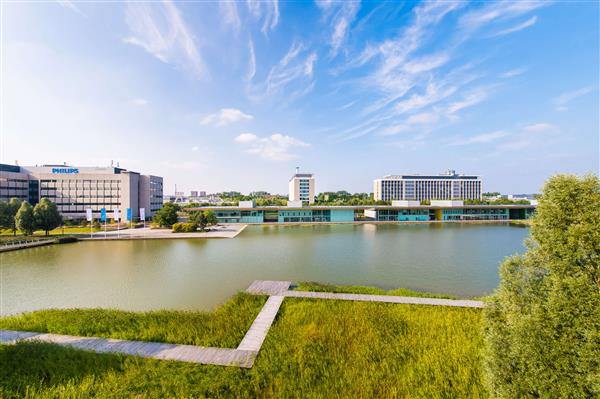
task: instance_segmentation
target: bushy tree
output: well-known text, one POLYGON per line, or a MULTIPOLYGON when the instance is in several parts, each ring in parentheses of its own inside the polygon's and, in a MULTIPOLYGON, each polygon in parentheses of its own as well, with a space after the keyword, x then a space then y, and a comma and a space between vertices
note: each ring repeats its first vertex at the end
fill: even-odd
POLYGON ((189 214, 189 218, 190 222, 195 223, 203 231, 208 225, 214 225, 218 223, 216 216, 212 210, 206 210, 204 211, 194 211, 189 214))
POLYGON ((27 201, 23 201, 20 207, 15 216, 15 221, 16 227, 26 235, 30 235, 34 233, 35 227, 35 221, 33 212, 33 208, 27 201))
POLYGON ((36 228, 44 230, 46 235, 49 235, 49 231, 54 229, 60 226, 62 222, 62 217, 59 212, 56 205, 47 198, 42 198, 42 200, 34 207, 33 211, 35 222, 36 228))
POLYGON ((156 212, 152 220, 157 224, 162 227, 170 227, 178 221, 178 214, 177 214, 180 209, 179 205, 172 203, 165 203, 161 209, 156 212))
POLYGON ((484 312, 484 332, 486 345, 485 368, 491 396, 501 398, 583 398, 600 397, 600 183, 597 176, 580 177, 560 175, 551 178, 545 185, 536 213, 532 219, 531 238, 527 243, 528 249, 524 255, 508 258, 500 267, 501 282, 484 312))
POLYGON ((4 202, 0 202, 0 228, 8 229, 12 230, 14 236, 16 235, 17 227, 16 228, 15 218, 16 214, 20 207, 22 201, 16 198, 12 198, 8 203, 4 202))
POLYGON ((215 214, 212 210, 205 210, 204 212, 205 226, 216 225, 218 222, 218 220, 215 214))

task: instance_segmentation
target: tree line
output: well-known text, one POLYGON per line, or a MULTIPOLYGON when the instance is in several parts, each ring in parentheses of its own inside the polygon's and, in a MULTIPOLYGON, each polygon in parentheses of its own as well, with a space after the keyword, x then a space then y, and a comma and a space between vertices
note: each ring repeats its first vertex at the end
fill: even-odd
POLYGON ((13 198, 6 202, 0 202, 0 227, 3 229, 10 229, 15 236, 17 231, 21 231, 24 235, 32 235, 35 230, 43 230, 47 236, 50 231, 58 227, 62 224, 63 219, 55 204, 45 197, 37 204, 33 206, 26 201, 21 200, 17 198, 13 198))

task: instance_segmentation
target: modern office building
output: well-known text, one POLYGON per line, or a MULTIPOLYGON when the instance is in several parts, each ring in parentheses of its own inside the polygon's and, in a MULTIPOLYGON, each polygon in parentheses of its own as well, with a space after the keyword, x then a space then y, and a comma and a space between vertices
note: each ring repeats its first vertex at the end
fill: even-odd
POLYGON ((289 195, 288 197, 289 201, 294 202, 301 201, 302 204, 313 204, 315 196, 315 179, 313 174, 309 173, 300 173, 297 166, 296 173, 289 179, 289 195))
POLYGON ((99 218, 101 209, 105 208, 110 219, 114 209, 120 209, 124 218, 126 210, 130 207, 133 220, 139 218, 139 208, 145 208, 146 217, 152 217, 156 211, 162 207, 163 187, 163 181, 162 177, 141 174, 118 167, 76 167, 64 165, 25 166, 1 165, 0 190, 0 199, 5 201, 13 197, 27 200, 32 204, 38 203, 41 198, 46 198, 55 203, 63 217, 69 219, 80 219, 85 217, 87 208, 91 208, 94 218, 99 218))
POLYGON ((447 172, 436 175, 422 175, 416 174, 394 175, 389 175, 379 179, 374 179, 374 199, 387 201, 398 200, 455 200, 480 199, 482 190, 482 181, 479 176, 458 174, 453 170, 448 170, 447 172))
POLYGON ((425 222, 436 221, 440 222, 457 221, 502 221, 527 219, 535 212, 535 206, 527 204, 495 205, 466 205, 461 201, 437 201, 433 200, 431 205, 416 205, 406 204, 386 206, 299 206, 295 207, 285 206, 255 206, 249 202, 242 203, 237 207, 202 207, 197 209, 201 210, 212 209, 220 223, 276 223, 280 224, 295 223, 343 223, 366 222, 425 222))

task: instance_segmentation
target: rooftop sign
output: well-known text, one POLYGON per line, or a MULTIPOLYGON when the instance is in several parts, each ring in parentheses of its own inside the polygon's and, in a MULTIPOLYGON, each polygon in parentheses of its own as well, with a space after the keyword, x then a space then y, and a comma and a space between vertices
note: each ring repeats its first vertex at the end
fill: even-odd
POLYGON ((77 168, 52 168, 52 173, 55 174, 77 174, 79 173, 79 169, 77 168))

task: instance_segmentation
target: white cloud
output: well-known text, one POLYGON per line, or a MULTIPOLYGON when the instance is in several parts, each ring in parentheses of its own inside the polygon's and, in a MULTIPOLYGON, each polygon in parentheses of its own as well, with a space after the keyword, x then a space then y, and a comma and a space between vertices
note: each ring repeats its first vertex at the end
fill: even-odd
POLYGON ((461 110, 478 104, 486 99, 488 95, 487 91, 481 88, 465 95, 463 99, 454 102, 449 105, 447 110, 448 114, 454 114, 461 110))
POLYGON ((516 69, 509 70, 501 74, 500 77, 505 78, 509 78, 517 76, 523 74, 525 71, 526 73, 526 68, 514 68, 516 69))
MULTIPOLYGON (((355 19, 360 6, 360 1, 347 1, 339 3, 341 5, 338 10, 333 16, 330 22, 328 21, 331 25, 333 29, 332 30, 329 42, 331 49, 330 53, 331 57, 335 57, 346 40, 350 26, 355 19)), ((328 14, 332 4, 325 6, 319 6, 328 14)))
POLYGON ((194 151, 194 152, 199 150, 199 147, 198 146, 194 146, 190 149, 193 151, 194 151))
POLYGON ((141 47, 153 56, 166 63, 172 63, 199 76, 204 76, 207 72, 205 65, 196 46, 193 36, 174 3, 170 0, 166 0, 161 3, 128 3, 126 10, 126 22, 132 35, 125 38, 124 42, 141 47))
POLYGON ((450 58, 448 53, 440 53, 438 54, 433 54, 409 61, 405 64, 403 66, 404 71, 409 72, 407 73, 415 74, 432 70, 438 68, 448 62, 450 58))
POLYGON ((219 112, 205 116, 200 122, 202 125, 206 125, 210 124, 216 126, 223 126, 245 120, 249 120, 253 119, 253 116, 245 113, 238 109, 232 108, 223 108, 219 112))
POLYGON ((454 145, 459 145, 482 144, 489 143, 511 135, 507 132, 503 131, 493 131, 495 132, 485 133, 468 137, 456 139, 449 144, 454 145))
POLYGON ((266 34, 270 30, 274 30, 278 24, 279 20, 279 13, 278 0, 246 0, 248 10, 255 19, 263 19, 263 24, 261 31, 266 34))
POLYGON ((308 51, 302 42, 295 42, 279 62, 271 68, 265 82, 250 88, 256 92, 260 92, 258 96, 269 96, 280 92, 288 86, 292 86, 297 95, 309 92, 311 87, 314 87, 313 75, 314 65, 317 59, 317 53, 308 51))
POLYGON ((467 13, 459 20, 464 29, 472 31, 478 29, 487 24, 499 20, 505 20, 519 16, 550 4, 548 1, 535 0, 521 1, 504 0, 487 3, 485 6, 467 13))
POLYGON ((249 81, 253 79, 256 73, 256 62, 254 46, 252 39, 250 39, 249 42, 249 70, 246 78, 248 82, 249 81))
POLYGON ((439 114, 438 114, 434 112, 423 112, 425 113, 421 113, 410 116, 407 120, 407 123, 411 125, 420 124, 430 124, 438 121, 439 119, 439 114))
POLYGON ((234 139, 234 140, 239 143, 249 143, 254 141, 258 139, 258 138, 255 134, 251 133, 243 133, 239 135, 234 139))
POLYGON ((532 26, 537 22, 537 16, 532 16, 532 17, 525 21, 521 23, 506 29, 500 31, 494 34, 494 36, 501 36, 512 33, 520 31, 532 26))
POLYGON ((297 159, 298 155, 291 152, 294 148, 305 148, 311 145, 300 140, 290 136, 279 134, 275 134, 264 137, 259 137, 252 133, 242 133, 233 140, 239 144, 245 146, 245 152, 266 159, 276 161, 284 161, 297 159))
POLYGON ((577 98, 585 95, 591 92, 595 88, 591 85, 573 91, 565 92, 553 99, 553 101, 556 107, 556 110, 560 111, 564 111, 568 109, 567 104, 573 100, 577 98))
POLYGON ((81 15, 82 16, 87 18, 87 15, 82 12, 75 4, 72 0, 56 0, 56 2, 60 5, 73 11, 81 15))
POLYGON ((558 129, 553 125, 548 123, 542 122, 539 123, 531 124, 524 127, 522 131, 533 133, 537 133, 550 131, 558 129))
POLYGON ((131 100, 131 104, 138 106, 144 106, 148 104, 148 102, 146 99, 140 98, 136 98, 131 100))
POLYGON ((221 0, 219 3, 219 7, 220 13, 223 19, 223 23, 231 28, 236 34, 240 31, 241 23, 236 3, 235 1, 225 0, 221 0))

